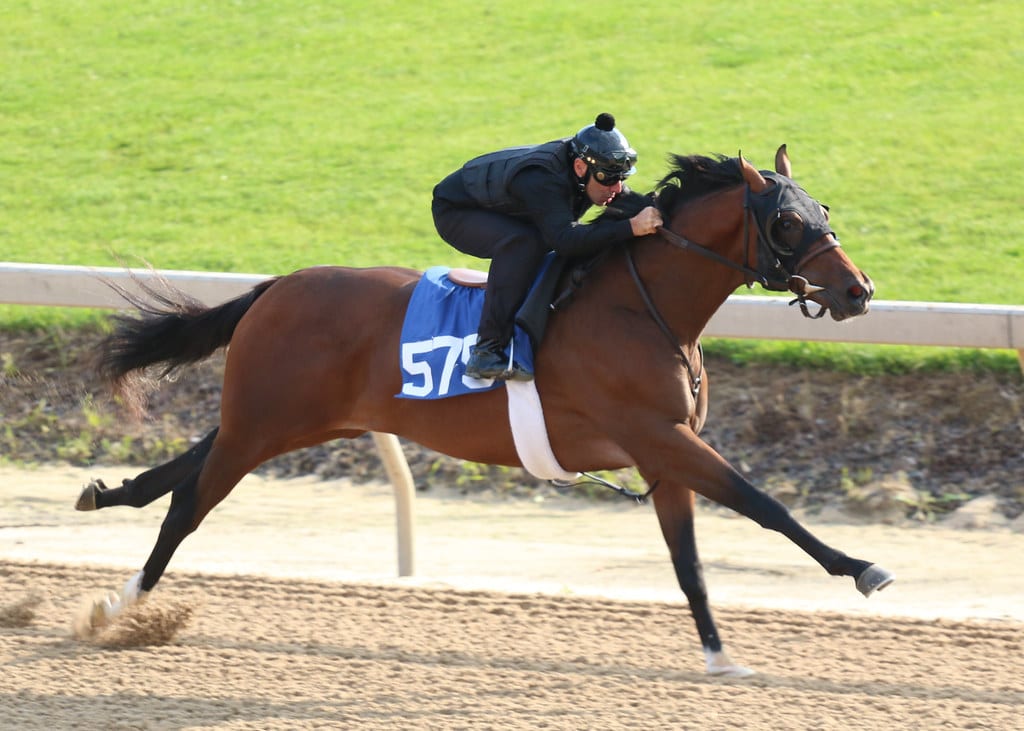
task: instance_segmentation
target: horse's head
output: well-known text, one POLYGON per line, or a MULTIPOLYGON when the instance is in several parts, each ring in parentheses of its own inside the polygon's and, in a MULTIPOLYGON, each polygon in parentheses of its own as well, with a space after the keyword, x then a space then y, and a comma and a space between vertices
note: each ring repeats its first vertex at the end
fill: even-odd
POLYGON ((805 316, 818 318, 828 311, 832 318, 838 321, 866 313, 875 290, 871 279, 855 266, 842 249, 829 223, 828 209, 813 198, 791 179, 792 171, 785 144, 776 153, 776 173, 760 172, 740 156, 739 161, 743 177, 747 184, 746 207, 755 224, 757 247, 757 270, 762 285, 769 289, 793 292, 805 316), (822 307, 813 317, 805 305, 808 300, 822 307))
POLYGON ((645 195, 625 189, 599 217, 619 220, 635 216, 644 206, 657 205, 668 224, 659 230, 661 237, 675 246, 694 252, 740 272, 749 286, 756 282, 770 290, 792 292, 806 317, 822 317, 826 311, 838 321, 866 313, 875 288, 871 280, 847 257, 830 225, 828 210, 794 182, 785 144, 776 151, 776 172, 758 171, 741 156, 737 158, 673 155, 674 169, 660 181, 654 193, 645 195), (709 206, 712 199, 717 206, 743 205, 742 211, 732 209, 736 215, 709 206), (821 309, 811 316, 806 303, 817 303, 821 309), (730 192, 728 199, 719 195, 730 192), (731 252, 721 250, 731 245, 731 252))

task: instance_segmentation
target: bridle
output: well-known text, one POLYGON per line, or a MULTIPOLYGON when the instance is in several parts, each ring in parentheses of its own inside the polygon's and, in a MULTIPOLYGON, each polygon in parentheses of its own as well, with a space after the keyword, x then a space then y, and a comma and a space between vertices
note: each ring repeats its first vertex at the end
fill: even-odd
POLYGON ((809 204, 821 206, 789 180, 764 171, 764 178, 774 181, 781 192, 771 197, 755 197, 749 185, 746 186, 744 202, 744 226, 743 237, 747 248, 746 261, 750 261, 752 239, 749 233, 750 220, 754 221, 756 232, 758 270, 736 262, 665 227, 658 227, 657 233, 669 243, 679 248, 691 251, 742 273, 748 287, 756 283, 772 291, 789 291, 797 296, 790 304, 799 304, 805 317, 818 320, 829 309, 823 305, 817 314, 811 315, 807 307, 807 296, 819 292, 827 292, 826 288, 812 284, 799 273, 811 260, 828 251, 840 247, 840 243, 827 223, 804 233, 804 241, 794 250, 776 241, 770 230, 786 210, 794 210, 795 198, 807 209, 809 204), (826 234, 833 234, 831 239, 826 238, 826 234), (792 268, 792 275, 787 265, 792 268))
MULTIPOLYGON (((764 172, 764 178, 774 181, 776 190, 772 196, 755 196, 748 183, 746 187, 744 202, 744 238, 746 249, 745 261, 750 261, 752 240, 749 230, 750 220, 755 221, 758 269, 752 268, 745 263, 738 263, 661 225, 656 231, 666 242, 678 248, 692 252, 742 273, 748 286, 757 283, 771 291, 789 291, 797 296, 789 304, 799 304, 803 316, 813 319, 821 318, 829 309, 823 304, 813 316, 807 307, 807 296, 819 292, 828 293, 827 289, 811 283, 798 273, 814 258, 841 245, 823 217, 810 231, 805 230, 800 245, 793 249, 776 241, 771 233, 774 223, 788 210, 809 210, 808 204, 820 205, 788 178, 764 172)), ((631 247, 627 246, 625 252, 627 267, 648 312, 680 357, 688 373, 694 398, 698 396, 702 383, 701 368, 694 368, 678 340, 654 303, 636 268, 631 247)), ((696 348, 702 364, 703 352, 699 340, 696 348)))

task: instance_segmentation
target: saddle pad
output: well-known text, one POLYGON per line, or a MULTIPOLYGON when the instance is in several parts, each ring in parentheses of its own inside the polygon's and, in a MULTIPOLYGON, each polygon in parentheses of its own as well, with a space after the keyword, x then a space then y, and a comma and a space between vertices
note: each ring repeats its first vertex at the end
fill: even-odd
MULTIPOLYGON (((482 380, 465 376, 465 364, 477 339, 477 329, 485 293, 483 289, 459 286, 448 278, 449 267, 437 266, 426 270, 415 288, 406 313, 400 340, 400 365, 402 376, 402 388, 397 397, 419 399, 438 399, 499 388, 503 383, 490 379, 482 380)), ((529 338, 517 325, 512 343, 513 357, 524 368, 533 371, 533 352, 529 338)))

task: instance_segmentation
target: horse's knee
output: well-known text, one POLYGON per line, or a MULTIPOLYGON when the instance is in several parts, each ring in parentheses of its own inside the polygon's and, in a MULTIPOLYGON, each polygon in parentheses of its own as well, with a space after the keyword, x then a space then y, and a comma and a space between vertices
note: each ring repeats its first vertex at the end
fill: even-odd
POLYGON ((759 490, 745 481, 739 482, 734 501, 722 501, 726 506, 753 520, 765 529, 782 532, 795 520, 787 507, 775 498, 759 490))
POLYGON ((794 519, 788 508, 776 499, 763 493, 755 511, 754 519, 764 528, 775 531, 784 532, 788 524, 792 523, 794 519))

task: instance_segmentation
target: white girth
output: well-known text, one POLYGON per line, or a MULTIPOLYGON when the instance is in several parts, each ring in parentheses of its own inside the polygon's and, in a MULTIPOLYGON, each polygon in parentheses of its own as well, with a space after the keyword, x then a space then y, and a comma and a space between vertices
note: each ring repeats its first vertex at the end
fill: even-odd
POLYGON ((571 473, 564 470, 557 460, 551 448, 545 423, 540 398, 534 381, 523 382, 508 380, 506 384, 510 425, 516 449, 525 469, 532 475, 540 479, 572 481, 579 477, 579 473, 571 473))

